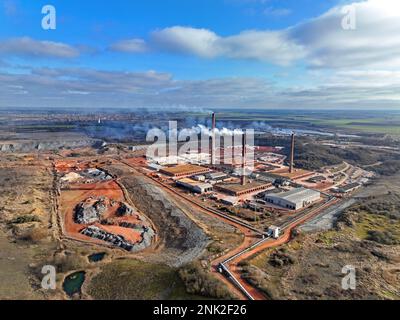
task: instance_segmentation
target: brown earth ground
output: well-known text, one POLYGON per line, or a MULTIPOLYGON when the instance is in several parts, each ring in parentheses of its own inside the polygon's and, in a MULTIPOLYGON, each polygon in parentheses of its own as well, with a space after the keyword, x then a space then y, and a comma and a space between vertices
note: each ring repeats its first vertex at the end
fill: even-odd
POLYGON ((40 161, 34 156, 16 156, 2 156, 0 163, 0 183, 1 187, 0 200, 0 299, 41 299, 49 296, 38 289, 38 282, 33 273, 36 265, 44 262, 51 251, 57 249, 57 244, 52 241, 52 229, 54 222, 54 214, 52 210, 51 189, 52 182, 51 165, 48 161, 40 161))
POLYGON ((64 172, 71 170, 71 162, 79 169, 87 169, 86 161, 118 174, 117 185, 99 186, 81 185, 76 189, 66 190, 66 194, 58 198, 53 169, 53 159, 62 160, 58 155, 11 155, 1 154, 0 183, 3 187, 0 196, 0 288, 0 299, 68 299, 62 288, 62 284, 66 276, 77 271, 86 271, 86 278, 81 294, 75 295, 73 299, 110 298, 119 297, 123 299, 146 299, 150 297, 172 299, 207 299, 207 292, 200 295, 188 294, 185 285, 179 276, 179 269, 188 263, 200 260, 205 269, 210 268, 210 262, 217 257, 225 254, 242 243, 243 235, 234 228, 217 219, 199 212, 186 203, 163 192, 144 176, 135 174, 130 168, 115 161, 108 157, 102 157, 65 159, 65 165, 56 168, 64 172), (70 213, 77 201, 91 195, 94 189, 119 200, 129 199, 139 211, 147 215, 156 229, 159 242, 147 252, 132 254, 110 248, 101 243, 92 243, 76 241, 62 235, 62 215, 57 215, 57 207, 63 214, 70 213), (57 272, 57 290, 45 291, 40 289, 41 273, 42 265, 55 265, 57 272), (107 255, 102 261, 95 263, 89 262, 88 255, 104 251, 107 255), (140 283, 150 283, 149 290, 141 291, 140 283))

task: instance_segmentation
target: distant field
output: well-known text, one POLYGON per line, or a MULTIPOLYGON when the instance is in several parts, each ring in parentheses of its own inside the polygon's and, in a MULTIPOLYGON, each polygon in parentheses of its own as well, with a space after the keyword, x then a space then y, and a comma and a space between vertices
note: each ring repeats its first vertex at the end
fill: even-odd
MULTIPOLYGON (((286 111, 288 112, 280 111, 263 110, 265 111, 249 111, 245 113, 234 111, 235 112, 227 111, 217 112, 217 119, 221 121, 232 122, 264 122, 269 125, 277 127, 290 127, 290 126, 310 129, 317 128, 321 129, 326 128, 344 130, 354 132, 383 134, 400 135, 400 113, 393 111, 382 112, 366 111, 328 111, 324 112, 320 111, 286 111)), ((200 114, 190 114, 194 116, 200 116, 200 114)))
POLYGON ((400 118, 389 119, 379 118, 372 118, 368 119, 344 119, 324 120, 320 120, 316 119, 312 121, 313 124, 321 126, 325 126, 343 129, 347 129, 356 131, 365 132, 387 134, 400 135, 400 118))

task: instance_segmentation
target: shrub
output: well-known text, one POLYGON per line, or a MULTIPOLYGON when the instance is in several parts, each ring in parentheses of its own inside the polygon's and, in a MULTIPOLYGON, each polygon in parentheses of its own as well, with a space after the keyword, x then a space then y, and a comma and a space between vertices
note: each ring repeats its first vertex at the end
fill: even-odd
POLYGON ((21 236, 21 238, 22 240, 34 242, 34 243, 39 242, 44 239, 48 237, 48 231, 41 228, 33 228, 28 230, 21 236))
POLYGON ((233 299, 235 298, 230 292, 224 283, 222 283, 211 275, 210 273, 203 269, 199 263, 191 263, 179 271, 179 275, 185 285, 187 292, 191 294, 196 294, 208 297, 220 299, 233 299))
POLYGON ((381 244, 388 245, 396 245, 400 244, 400 242, 391 232, 387 231, 377 231, 373 230, 368 232, 368 236, 367 239, 381 244))
POLYGON ((41 222, 41 221, 38 216, 32 215, 22 215, 24 216, 20 216, 10 221, 11 224, 21 224, 33 222, 41 222))

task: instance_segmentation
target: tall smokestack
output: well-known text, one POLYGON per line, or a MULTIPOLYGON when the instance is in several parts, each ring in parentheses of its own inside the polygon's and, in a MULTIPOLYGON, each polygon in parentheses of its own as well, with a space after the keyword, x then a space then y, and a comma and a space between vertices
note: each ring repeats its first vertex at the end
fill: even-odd
POLYGON ((212 115, 212 128, 213 130, 216 129, 216 115, 214 112, 212 115))
POLYGON ((212 130, 211 141, 212 139, 211 146, 211 165, 213 165, 216 163, 215 158, 216 148, 216 144, 215 139, 216 139, 215 135, 216 127, 216 115, 214 112, 212 115, 212 130))
POLYGON ((246 134, 244 133, 242 137, 242 171, 241 182, 242 186, 245 186, 246 184, 246 160, 247 154, 246 145, 247 143, 246 138, 246 134))
POLYGON ((295 146, 295 133, 292 133, 291 144, 291 148, 290 163, 290 167, 289 172, 292 173, 293 173, 294 169, 294 162, 295 146))

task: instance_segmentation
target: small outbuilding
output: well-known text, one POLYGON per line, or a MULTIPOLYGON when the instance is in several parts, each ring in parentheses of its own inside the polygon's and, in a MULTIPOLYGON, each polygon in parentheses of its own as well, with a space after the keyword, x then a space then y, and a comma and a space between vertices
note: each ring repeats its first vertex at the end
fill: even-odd
POLYGON ((267 231, 268 236, 273 237, 271 238, 278 239, 280 237, 281 233, 281 228, 276 226, 270 226, 268 229, 268 233, 267 231))

